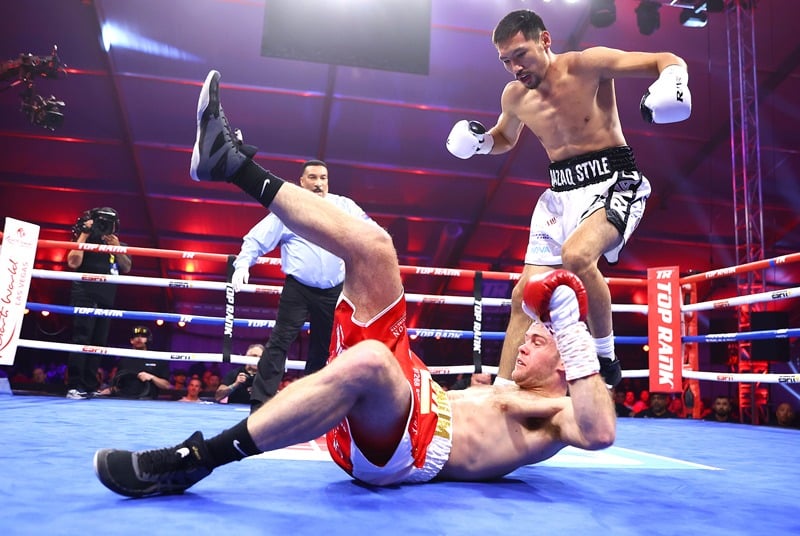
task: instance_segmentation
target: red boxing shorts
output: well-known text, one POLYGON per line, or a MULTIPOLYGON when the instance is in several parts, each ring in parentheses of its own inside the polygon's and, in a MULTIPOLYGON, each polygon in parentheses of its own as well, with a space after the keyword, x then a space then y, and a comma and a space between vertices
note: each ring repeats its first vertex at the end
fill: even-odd
POLYGON ((405 433, 388 463, 382 466, 375 466, 363 455, 350 434, 349 425, 346 418, 326 434, 328 449, 334 461, 350 475, 369 484, 388 485, 403 482, 423 482, 435 477, 448 459, 450 448, 451 426, 449 401, 444 390, 432 380, 426 366, 411 350, 406 325, 406 299, 402 294, 394 303, 367 323, 361 323, 353 319, 354 308, 344 295, 335 309, 330 362, 346 349, 364 340, 378 340, 387 346, 394 355, 407 378, 412 396, 412 402, 405 433))

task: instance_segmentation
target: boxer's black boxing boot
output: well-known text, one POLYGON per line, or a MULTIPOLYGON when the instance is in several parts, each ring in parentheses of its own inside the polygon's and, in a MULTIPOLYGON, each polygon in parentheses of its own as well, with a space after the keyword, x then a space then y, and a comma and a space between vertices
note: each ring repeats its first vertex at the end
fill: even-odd
POLYGON ((616 356, 608 357, 598 356, 600 367, 600 373, 609 388, 615 388, 620 382, 622 378, 621 364, 620 363, 616 356))
POLYGON ((210 474, 213 468, 202 433, 198 431, 183 442, 173 447, 160 449, 133 452, 124 450, 108 449, 97 450, 94 457, 94 468, 99 479, 109 489, 121 495, 137 498, 158 495, 179 494, 210 474))
POLYGON ((213 69, 207 76, 198 99, 197 118, 197 134, 191 160, 190 175, 194 181, 224 181, 234 183, 267 208, 283 183, 283 180, 264 169, 252 160, 257 151, 256 147, 243 144, 240 132, 233 133, 220 103, 219 88, 220 73, 213 69))
POLYGON ((230 181, 246 162, 254 156, 257 148, 243 144, 240 138, 234 135, 222 108, 219 95, 220 72, 213 70, 208 73, 200 93, 197 111, 197 135, 191 159, 190 175, 194 181, 230 181))

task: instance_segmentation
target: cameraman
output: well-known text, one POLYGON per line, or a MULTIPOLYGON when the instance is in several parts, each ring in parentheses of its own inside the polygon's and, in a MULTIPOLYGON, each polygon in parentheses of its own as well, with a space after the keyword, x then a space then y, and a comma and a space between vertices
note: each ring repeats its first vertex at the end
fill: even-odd
MULTIPOLYGON (((118 238, 119 222, 117 211, 110 207, 99 207, 84 212, 73 227, 73 240, 79 244, 84 243, 103 244, 111 246, 121 245, 118 238)), ((93 395, 98 389, 97 371, 100 359, 99 355, 74 352, 69 354, 68 365, 67 399, 86 399, 93 395)), ((75 249, 68 252, 67 263, 71 269, 84 273, 113 275, 126 274, 131 271, 132 261, 127 254, 87 251, 75 249)), ((106 308, 113 308, 116 292, 116 285, 111 283, 83 281, 74 281, 71 288, 70 303, 71 307, 106 308)), ((106 346, 111 319, 104 317, 74 315, 73 320, 72 343, 81 345, 106 346)))
MULTIPOLYGON (((246 364, 245 366, 232 370, 224 377, 222 382, 215 393, 215 398, 217 402, 226 403, 249 404, 253 381, 258 369, 257 365, 246 364)), ((265 347, 260 344, 251 344, 244 355, 260 358, 264 351, 265 347)))

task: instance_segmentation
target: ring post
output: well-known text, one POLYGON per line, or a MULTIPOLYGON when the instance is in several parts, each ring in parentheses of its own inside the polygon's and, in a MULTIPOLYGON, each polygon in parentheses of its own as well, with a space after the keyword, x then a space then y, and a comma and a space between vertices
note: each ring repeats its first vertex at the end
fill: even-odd
POLYGON ((476 271, 474 277, 474 283, 473 294, 474 298, 473 313, 473 362, 475 369, 475 373, 481 373, 482 369, 482 344, 481 340, 482 334, 482 272, 476 271))

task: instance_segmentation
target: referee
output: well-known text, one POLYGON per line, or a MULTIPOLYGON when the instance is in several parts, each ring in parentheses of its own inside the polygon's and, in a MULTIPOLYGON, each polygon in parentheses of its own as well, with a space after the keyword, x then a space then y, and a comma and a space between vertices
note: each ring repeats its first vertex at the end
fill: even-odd
MULTIPOLYGON (((344 262, 339 258, 295 234, 271 212, 244 236, 240 252, 234 262, 233 287, 237 293, 249 279, 249 269, 259 257, 268 253, 280 245, 282 270, 286 276, 279 302, 276 323, 266 345, 266 350, 259 361, 257 374, 253 381, 250 403, 252 412, 274 396, 284 375, 288 351, 306 320, 310 322, 310 344, 304 373, 309 374, 322 368, 327 363, 333 320, 333 313, 341 291, 344 278, 344 262)), ((327 164, 319 160, 309 160, 303 164, 299 185, 330 202, 352 215, 372 221, 358 205, 349 198, 329 193, 327 164)))

